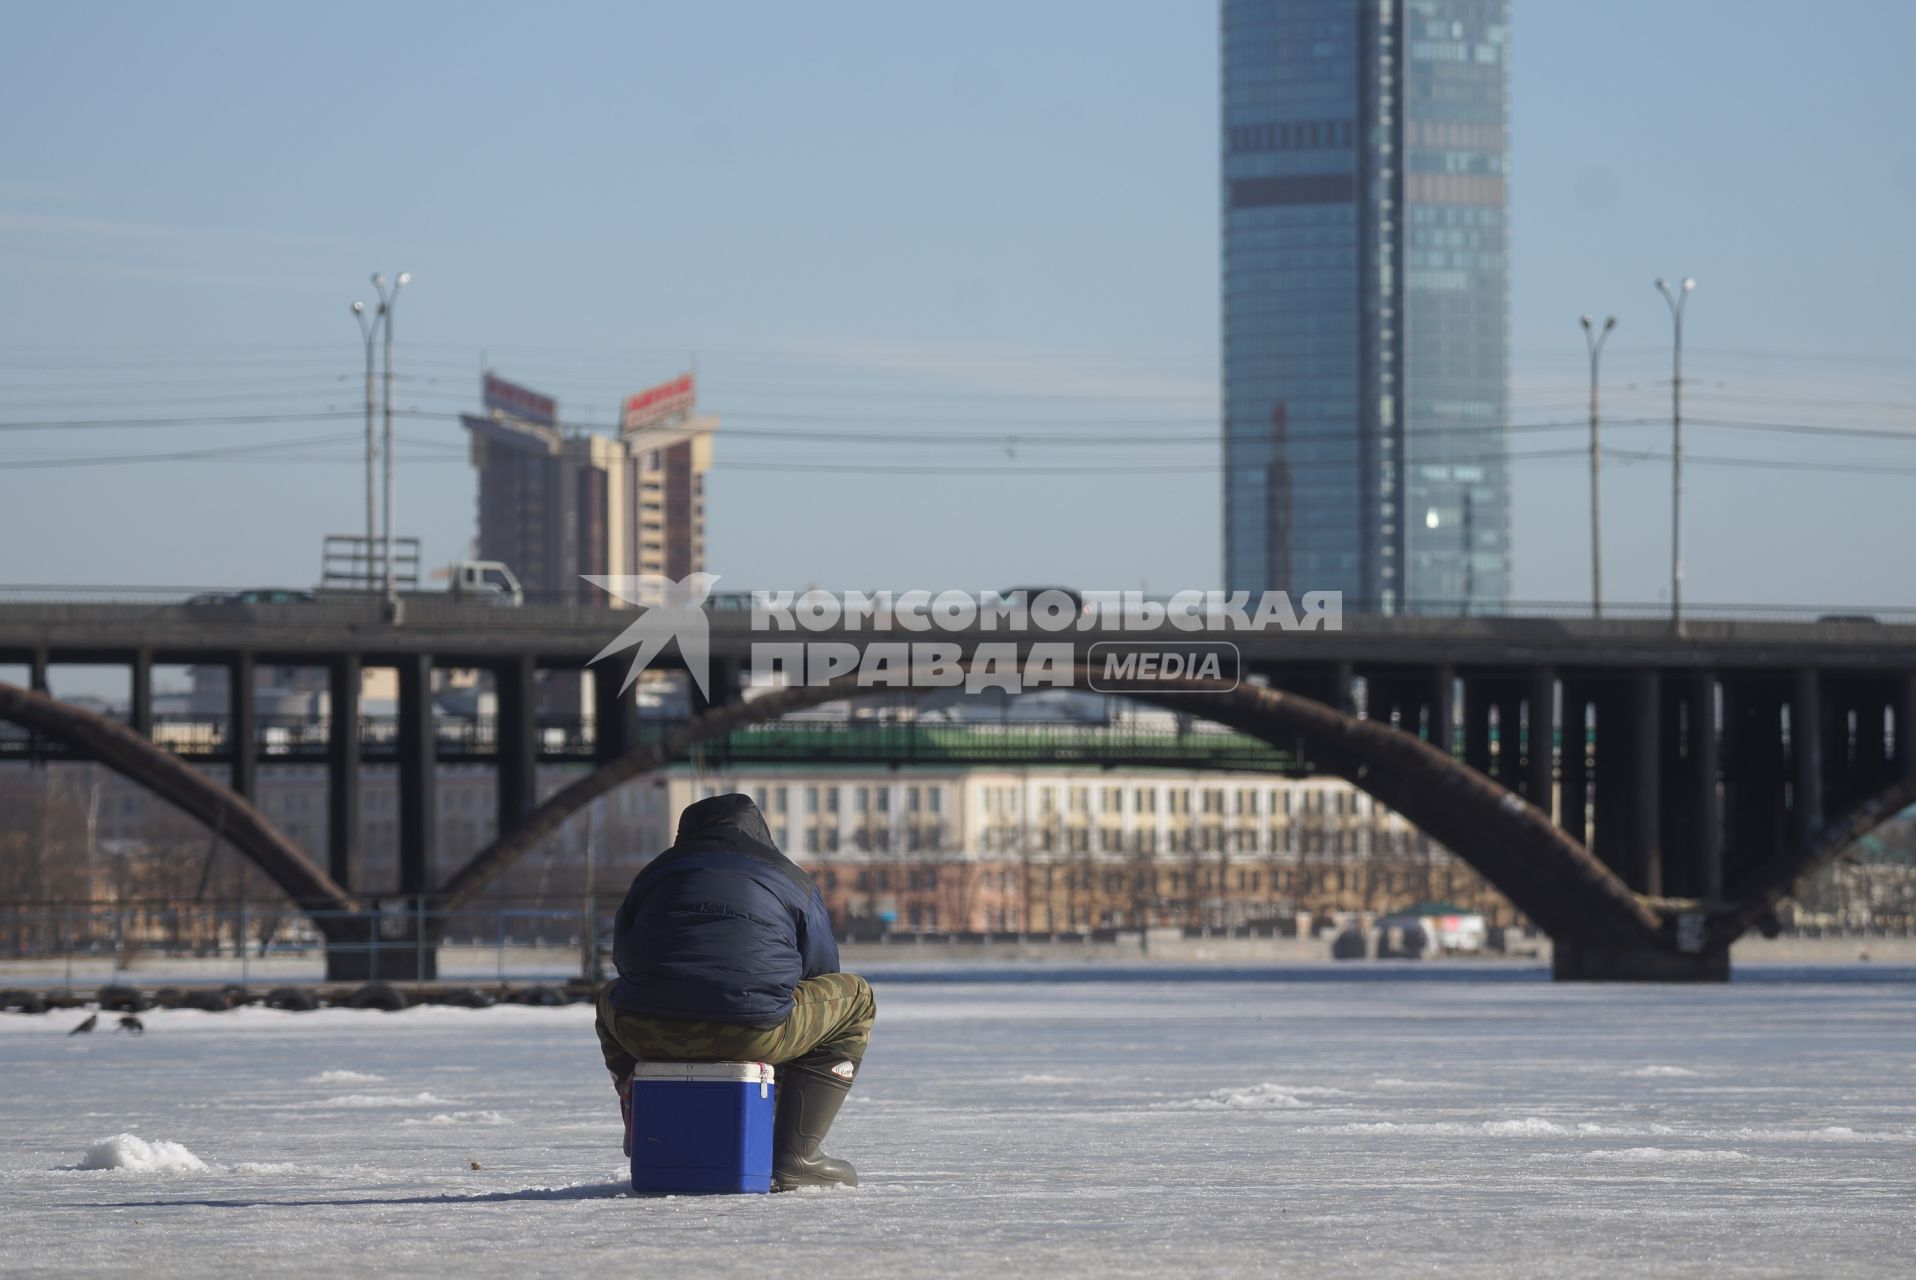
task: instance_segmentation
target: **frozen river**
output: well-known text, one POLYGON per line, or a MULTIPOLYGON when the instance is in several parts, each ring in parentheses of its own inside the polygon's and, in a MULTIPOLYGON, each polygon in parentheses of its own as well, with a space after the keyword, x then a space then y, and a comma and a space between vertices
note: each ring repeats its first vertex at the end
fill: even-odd
POLYGON ((1730 987, 1552 986, 1533 970, 1365 968, 1253 973, 1166 969, 1065 982, 1054 972, 987 979, 903 973, 879 982, 879 1034, 829 1147, 856 1162, 867 1184, 857 1190, 760 1197, 635 1199, 623 1192, 616 1109, 584 1008, 149 1014, 147 1034, 64 1035, 80 1015, 0 1016, 1 1274, 357 1276, 375 1268, 435 1275, 793 1276, 1276 1274, 1815 1275, 1916 1274, 1916 971, 1746 973, 1730 987), (174 1147, 102 1149, 99 1159, 162 1167, 81 1170, 90 1147, 122 1133, 174 1147))

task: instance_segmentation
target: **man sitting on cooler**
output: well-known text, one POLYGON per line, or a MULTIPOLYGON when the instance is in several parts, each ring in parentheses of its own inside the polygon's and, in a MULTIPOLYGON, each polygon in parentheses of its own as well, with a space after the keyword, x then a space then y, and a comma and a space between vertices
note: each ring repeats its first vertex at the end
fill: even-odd
POLYGON ((819 1150, 866 1052, 875 1016, 874 995, 864 978, 839 972, 838 952, 821 894, 810 876, 776 849, 764 818, 748 795, 726 794, 699 801, 681 813, 676 842, 637 875, 615 919, 614 960, 619 976, 600 992, 596 1028, 606 1064, 619 1090, 630 1155, 630 1077, 638 1061, 761 1061, 777 1066, 778 1097, 774 1125, 773 1177, 776 1189, 857 1183, 854 1167, 819 1150))

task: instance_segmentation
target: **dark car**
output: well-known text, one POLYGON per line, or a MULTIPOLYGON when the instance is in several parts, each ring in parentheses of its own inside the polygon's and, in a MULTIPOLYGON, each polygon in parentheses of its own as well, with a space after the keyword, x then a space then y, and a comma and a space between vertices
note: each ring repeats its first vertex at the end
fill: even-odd
POLYGON ((1082 615, 1086 606, 1082 592, 1074 588, 1062 586, 1018 586, 1005 589, 997 593, 1005 601, 1023 601, 1028 607, 1046 593, 1057 593, 1067 598, 1071 603, 1075 611, 1082 615))
POLYGON ((227 592, 214 592, 195 596, 186 601, 189 606, 200 606, 242 604, 248 605, 265 604, 293 604, 310 602, 316 597, 312 591, 282 588, 258 588, 227 592))

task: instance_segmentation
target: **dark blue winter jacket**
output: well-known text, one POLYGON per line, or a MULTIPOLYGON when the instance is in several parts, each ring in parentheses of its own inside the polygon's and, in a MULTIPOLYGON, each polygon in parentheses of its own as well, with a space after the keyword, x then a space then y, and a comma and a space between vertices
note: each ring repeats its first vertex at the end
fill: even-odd
POLYGON ((763 817, 748 795, 726 794, 699 801, 682 812, 675 845, 654 859, 635 879, 615 919, 614 960, 619 975, 610 998, 615 1007, 640 1015, 764 1026, 778 1025, 792 1012, 792 990, 801 980, 839 971, 839 957, 822 897, 810 876, 776 849, 763 817))

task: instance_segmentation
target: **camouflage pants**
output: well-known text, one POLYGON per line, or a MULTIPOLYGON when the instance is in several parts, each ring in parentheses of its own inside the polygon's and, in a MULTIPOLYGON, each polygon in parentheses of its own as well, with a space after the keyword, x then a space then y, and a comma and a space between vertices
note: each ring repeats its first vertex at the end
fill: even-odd
POLYGON ((768 1028, 709 1021, 688 1021, 635 1014, 615 1008, 609 999, 612 983, 603 988, 598 998, 596 1028, 606 1066, 619 1081, 630 1075, 637 1061, 760 1061, 775 1064, 791 1062, 821 1050, 857 1062, 865 1055, 875 1017, 875 1000, 868 982, 858 975, 838 973, 805 980, 793 990, 794 1008, 783 1022, 768 1028))

